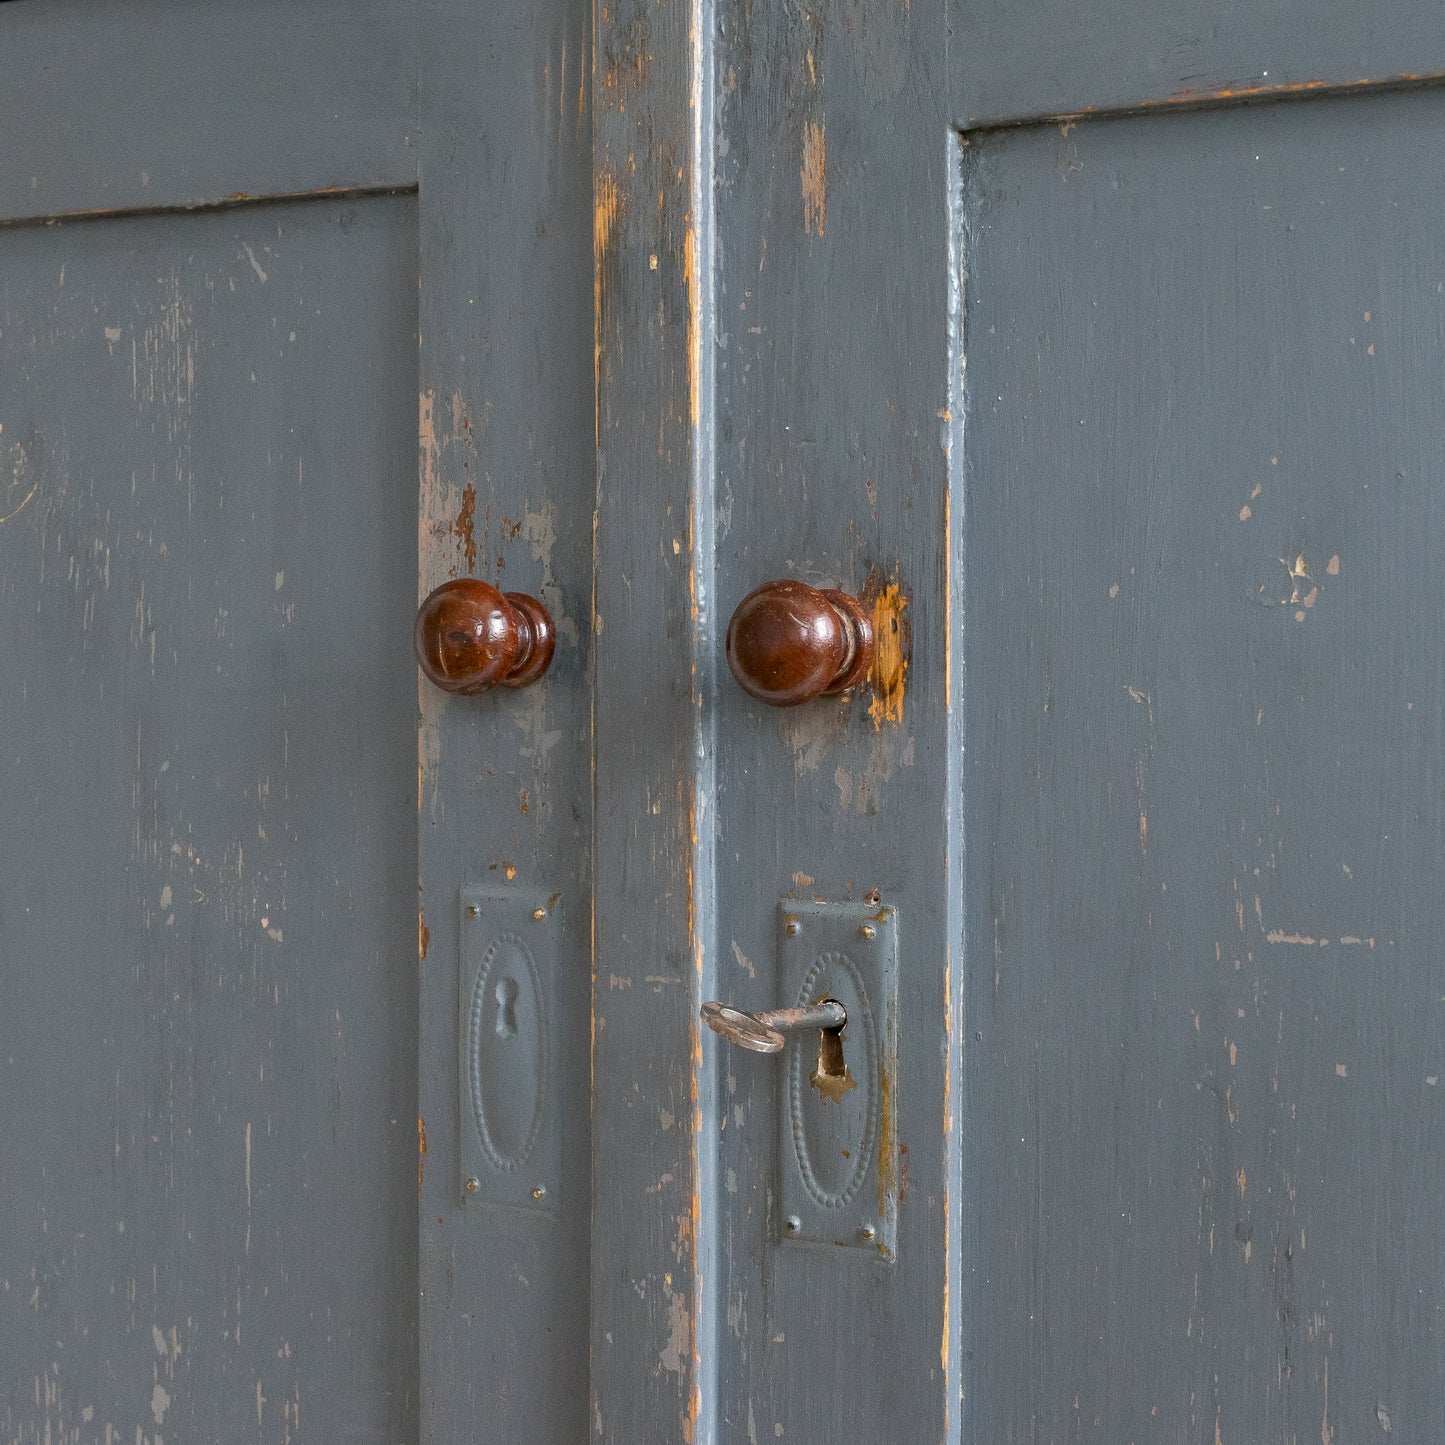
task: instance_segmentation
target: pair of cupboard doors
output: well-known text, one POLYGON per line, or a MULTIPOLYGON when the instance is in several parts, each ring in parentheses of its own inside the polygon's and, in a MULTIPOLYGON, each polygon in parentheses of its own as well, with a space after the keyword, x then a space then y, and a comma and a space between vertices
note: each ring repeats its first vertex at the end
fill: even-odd
POLYGON ((0 31, 0 1440, 41 1441, 950 1442, 1426 1442, 1445 1432, 1445 938, 1442 593, 1445 589, 1445 18, 1430 4, 942 0, 535 0, 529 4, 9 0, 0 31), (734 685, 721 649, 736 601, 778 577, 861 596, 879 636, 867 683, 791 709, 764 707, 734 685), (556 659, 532 687, 451 698, 417 678, 410 631, 420 596, 467 574, 538 596, 556 622, 556 659), (753 1012, 799 1000, 824 977, 858 986, 844 1050, 854 1090, 823 1100, 804 1035, 777 1058, 739 1050, 698 1023, 710 998, 753 1012))

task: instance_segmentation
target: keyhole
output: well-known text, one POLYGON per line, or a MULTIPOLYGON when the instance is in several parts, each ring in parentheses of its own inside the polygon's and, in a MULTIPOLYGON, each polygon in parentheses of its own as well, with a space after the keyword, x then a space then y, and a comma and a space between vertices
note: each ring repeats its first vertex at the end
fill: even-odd
POLYGON ((508 1038, 515 1036, 518 1031, 515 1010, 518 988, 517 982, 512 977, 502 977, 495 986, 494 995, 497 1006, 497 1015, 495 1031, 499 1038, 508 1038))
POLYGON ((810 1083, 818 1092, 823 1101, 839 1102, 843 1095, 857 1087, 857 1082, 844 1060, 843 1043, 844 1029, 824 1029, 819 1032, 819 1049, 816 1069, 810 1075, 810 1083))

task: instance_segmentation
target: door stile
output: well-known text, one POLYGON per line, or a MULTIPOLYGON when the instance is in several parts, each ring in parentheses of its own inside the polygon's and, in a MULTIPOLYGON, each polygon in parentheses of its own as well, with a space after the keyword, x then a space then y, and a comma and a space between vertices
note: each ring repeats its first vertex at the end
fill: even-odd
POLYGON ((556 654, 545 677, 528 687, 453 698, 420 681, 419 951, 422 1004, 418 1117, 422 1440, 577 1440, 586 1433, 587 1275, 589 1170, 588 1044, 591 803, 589 712, 593 417, 586 342, 591 320, 590 233, 583 197, 590 189, 590 17, 585 0, 541 0, 525 6, 424 4, 421 16, 420 279, 418 599, 450 577, 471 575, 540 598, 556 623, 556 654), (468 1196, 462 1142, 477 1129, 462 1098, 458 1058, 467 1059, 462 969, 498 931, 519 930, 537 961, 556 1047, 539 1070, 544 1119, 520 1198, 488 1199, 491 1178, 468 1196), (543 1154, 558 1162, 555 1182, 540 1169, 543 1154))
POLYGON ((594 89, 594 235, 597 416, 597 507, 594 604, 596 837, 593 1048, 592 1431, 598 1439, 678 1438, 695 1443, 713 1439, 716 1107, 697 1012, 712 983, 716 944, 714 695, 719 641, 714 592, 711 5, 705 0, 661 5, 628 1, 597 10, 594 89))
MULTIPOLYGON (((888 8, 850 2, 798 11, 730 3, 720 13, 718 127, 718 491, 730 508, 719 551, 719 598, 724 615, 761 582, 788 577, 862 597, 880 642, 866 687, 792 708, 759 707, 726 677, 719 693, 722 779, 718 855, 724 914, 717 997, 767 1006, 792 1001, 796 977, 778 930, 778 906, 884 909, 897 926, 896 1006, 875 1071, 881 1126, 842 1157, 869 1157, 868 1212, 844 1187, 811 1195, 838 1222, 824 1239, 784 1206, 799 1170, 809 1091, 793 1091, 785 1128, 778 1068, 717 1044, 730 1112, 719 1162, 738 1189, 719 1196, 730 1247, 720 1265, 720 1413, 724 1438, 957 1440, 962 1242, 959 1069, 962 980, 960 737, 959 519, 949 504, 954 478, 949 300, 950 132, 945 98, 949 15, 932 0, 888 8)), ((799 946, 848 955, 863 927, 842 938, 803 922, 799 946)))

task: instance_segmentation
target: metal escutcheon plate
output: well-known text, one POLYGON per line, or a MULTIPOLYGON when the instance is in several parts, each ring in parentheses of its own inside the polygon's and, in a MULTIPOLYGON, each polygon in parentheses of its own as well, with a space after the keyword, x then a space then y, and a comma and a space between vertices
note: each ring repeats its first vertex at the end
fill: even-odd
POLYGON ((896 1031, 897 913, 892 907, 854 903, 822 903, 787 900, 779 912, 780 999, 785 1005, 812 1003, 823 997, 836 998, 847 1009, 848 1023, 843 1036, 844 1076, 823 1069, 817 1032, 789 1036, 784 1059, 780 1176, 780 1237, 783 1245, 822 1245, 860 1250, 875 1259, 892 1260, 896 1250, 899 1166, 895 1120, 896 1031))
POLYGON ((557 989, 562 919, 560 899, 462 889, 460 896, 458 999, 458 1053, 460 1198, 468 1206, 484 1203, 557 1213, 561 1178, 561 1062, 557 989))

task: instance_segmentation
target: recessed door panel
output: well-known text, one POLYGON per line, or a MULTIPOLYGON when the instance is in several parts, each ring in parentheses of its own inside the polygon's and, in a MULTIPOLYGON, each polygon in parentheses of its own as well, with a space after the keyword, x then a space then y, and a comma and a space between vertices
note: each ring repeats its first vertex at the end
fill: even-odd
POLYGON ((1436 455, 1445 409, 1445 248, 1434 220, 1445 198, 1445 102, 1426 92, 980 136, 965 149, 957 251, 963 264, 967 881, 966 1205, 979 1260, 963 1325, 976 1438, 1344 1438, 1438 1421, 1445 1380, 1431 1326, 1445 1300, 1445 1256, 1437 1221, 1445 1134, 1441 933, 1442 668, 1437 594, 1445 578, 1445 514, 1436 455))
POLYGON ((15 228, 0 238, 0 868, 0 1051, 6 1078, 0 1130, 0 1416, 20 1440, 84 1430, 82 1438, 289 1438, 302 1414, 353 1440, 405 1440, 415 1431, 416 691, 409 636, 415 579, 415 483, 416 205, 410 197, 386 197, 15 228))

